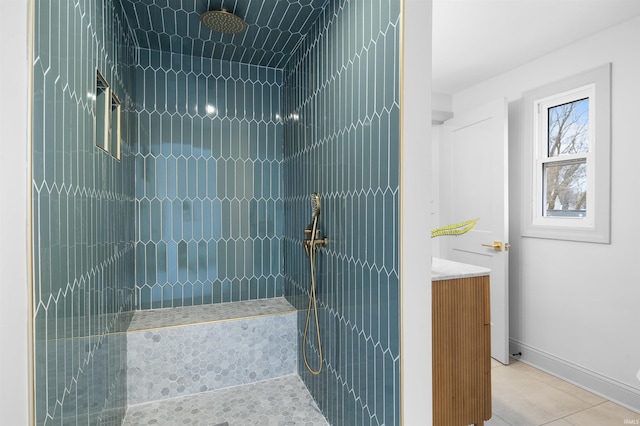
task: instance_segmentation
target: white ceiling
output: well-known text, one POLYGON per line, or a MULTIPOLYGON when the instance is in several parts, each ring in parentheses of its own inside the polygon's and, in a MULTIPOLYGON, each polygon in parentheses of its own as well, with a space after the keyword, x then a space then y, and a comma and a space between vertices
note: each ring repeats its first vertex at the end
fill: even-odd
POLYGON ((437 93, 452 94, 510 70, 585 37, 622 22, 640 14, 640 0, 433 0, 433 91, 437 93))

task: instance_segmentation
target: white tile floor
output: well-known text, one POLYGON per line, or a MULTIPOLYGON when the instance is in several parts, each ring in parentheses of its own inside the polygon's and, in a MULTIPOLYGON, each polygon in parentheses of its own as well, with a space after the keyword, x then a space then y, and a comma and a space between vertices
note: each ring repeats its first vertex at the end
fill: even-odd
POLYGON ((511 364, 506 366, 492 359, 492 405, 493 417, 484 425, 489 426, 538 426, 542 425, 555 426, 614 426, 628 424, 639 424, 640 414, 627 409, 596 395, 516 360, 511 360, 511 364))

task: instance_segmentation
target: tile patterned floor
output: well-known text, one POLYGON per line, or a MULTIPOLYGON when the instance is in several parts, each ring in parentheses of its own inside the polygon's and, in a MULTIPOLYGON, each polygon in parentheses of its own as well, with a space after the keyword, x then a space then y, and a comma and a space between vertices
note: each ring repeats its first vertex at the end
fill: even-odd
POLYGON ((491 426, 612 426, 628 424, 639 424, 640 414, 627 409, 587 391, 516 360, 511 360, 511 365, 505 366, 492 359, 492 387, 493 417, 484 425, 491 426))
MULTIPOLYGON (((185 398, 177 398, 162 402, 130 406, 122 426, 173 425, 185 424, 196 426, 247 426, 254 425, 281 426, 298 425, 311 426, 328 425, 298 376, 292 376, 211 392, 185 398)), ((520 362, 513 360, 508 367, 492 360, 493 400, 493 416, 485 426, 614 426, 628 424, 638 424, 640 414, 634 412, 520 362)))
POLYGON ((295 312, 295 308, 289 304, 284 297, 273 298, 236 302, 222 303, 211 305, 205 305, 149 310, 136 311, 127 330, 134 331, 198 324, 247 317, 269 315, 281 313, 295 312))
POLYGON ((270 426, 329 426, 298 375, 291 375, 282 378, 210 392, 182 398, 178 398, 152 403, 130 406, 124 419, 123 426, 172 425, 211 426, 225 425, 232 426, 249 426, 253 425, 270 426))

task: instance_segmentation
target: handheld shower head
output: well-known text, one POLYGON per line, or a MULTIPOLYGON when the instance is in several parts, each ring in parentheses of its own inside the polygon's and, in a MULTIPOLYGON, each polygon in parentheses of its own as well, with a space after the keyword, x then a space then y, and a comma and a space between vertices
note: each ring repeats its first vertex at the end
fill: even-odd
POLYGON ((321 209, 320 196, 315 192, 311 194, 312 222, 304 232, 307 236, 303 242, 304 249, 310 261, 311 284, 309 292, 309 301, 302 341, 302 352, 305 365, 309 372, 313 375, 318 375, 322 372, 323 362, 321 335, 317 304, 316 288, 315 267, 316 251, 318 246, 326 247, 327 237, 321 238, 319 236, 320 232, 317 227, 318 225, 318 218, 321 209), (312 309, 315 313, 315 332, 317 340, 318 362, 318 367, 314 370, 308 362, 306 352, 307 340, 311 313, 312 309))
POLYGON ((312 216, 313 219, 317 218, 320 214, 321 207, 320 198, 318 194, 314 192, 311 196, 312 216))

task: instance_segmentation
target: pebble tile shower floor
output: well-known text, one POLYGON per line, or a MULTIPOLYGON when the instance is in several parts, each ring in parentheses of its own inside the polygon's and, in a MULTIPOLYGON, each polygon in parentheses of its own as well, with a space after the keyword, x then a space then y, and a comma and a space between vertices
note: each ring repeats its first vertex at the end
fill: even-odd
POLYGON ((249 426, 253 425, 270 426, 329 426, 301 380, 296 374, 281 378, 209 392, 139 405, 130 406, 124 419, 123 426, 171 425, 212 426, 249 426))

